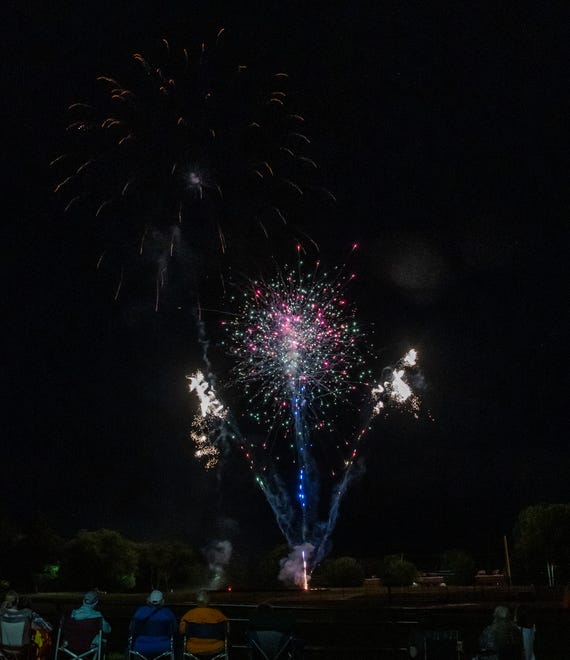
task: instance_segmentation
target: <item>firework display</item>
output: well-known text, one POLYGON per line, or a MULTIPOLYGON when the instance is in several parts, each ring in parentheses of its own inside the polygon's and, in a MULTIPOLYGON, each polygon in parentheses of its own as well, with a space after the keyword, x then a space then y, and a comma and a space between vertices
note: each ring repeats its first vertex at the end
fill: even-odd
POLYGON ((278 524, 293 551, 287 562, 287 575, 306 589, 310 573, 326 553, 330 536, 336 523, 340 504, 356 468, 360 443, 375 416, 390 406, 407 408, 417 415, 419 401, 412 389, 412 377, 417 371, 417 352, 413 348, 393 366, 385 369, 380 383, 375 383, 366 364, 364 349, 365 338, 346 295, 346 287, 355 276, 340 268, 321 273, 319 266, 307 274, 299 262, 297 269, 286 269, 267 281, 251 281, 238 299, 232 300, 238 311, 231 321, 222 322, 228 336, 223 345, 236 362, 229 384, 244 392, 243 412, 263 433, 261 442, 253 442, 241 433, 201 374, 191 380, 191 390, 198 394, 202 404, 196 428, 209 430, 193 437, 198 458, 206 447, 218 448, 230 437, 239 446, 274 512, 278 524), (326 467, 317 448, 322 444, 334 448, 335 465, 326 467), (338 416, 349 417, 352 410, 355 421, 350 432, 338 433, 338 416), (326 479, 331 487, 325 495, 322 487, 326 479))
POLYGON ((259 75, 238 60, 224 46, 223 28, 211 44, 197 43, 188 48, 163 40, 149 56, 136 53, 120 75, 99 75, 92 98, 73 102, 68 107, 67 150, 51 161, 57 178, 55 191, 66 213, 79 213, 84 222, 91 217, 97 267, 112 274, 115 299, 124 291, 127 279, 133 280, 144 265, 152 274, 156 299, 167 278, 169 262, 186 251, 208 263, 215 263, 221 252, 239 253, 240 241, 256 232, 262 239, 274 231, 297 231, 291 214, 309 190, 331 195, 318 185, 317 165, 310 155, 311 141, 305 133, 305 122, 289 92, 288 74, 259 75))
POLYGON ((318 273, 318 263, 315 271, 306 275, 300 270, 292 270, 266 283, 253 281, 251 288, 244 290, 236 320, 226 324, 231 336, 228 342, 228 350, 237 362, 234 371, 235 382, 243 386, 249 397, 247 407, 250 415, 257 421, 277 427, 286 434, 294 425, 291 420, 302 416, 311 429, 318 429, 331 424, 333 417, 330 410, 368 376, 361 351, 362 332, 346 300, 345 287, 354 275, 346 275, 339 269, 330 276, 326 273, 318 273))
POLYGON ((206 380, 202 372, 198 371, 188 378, 190 392, 195 392, 199 400, 201 413, 194 418, 191 435, 192 440, 196 446, 195 457, 203 461, 207 470, 217 465, 220 453, 219 444, 216 440, 221 424, 227 417, 227 411, 217 398, 212 386, 206 380))
POLYGON ((311 143, 285 73, 259 76, 227 54, 222 28, 212 44, 200 43, 188 49, 163 39, 151 55, 134 54, 126 70, 114 76, 100 75, 93 98, 68 105, 67 150, 50 163, 58 179, 54 189, 66 213, 80 216, 98 268, 110 274, 115 300, 133 283, 150 282, 156 311, 174 259, 186 276, 185 295, 197 303, 198 342, 202 346, 205 369, 187 377, 189 389, 200 405, 190 433, 196 459, 207 469, 220 467, 230 445, 238 448, 270 506, 292 552, 282 563, 281 577, 307 589, 312 571, 326 554, 344 493, 359 470, 360 444, 374 417, 394 405, 418 415, 419 401, 414 389, 418 353, 413 349, 376 379, 368 365, 371 348, 346 292, 355 275, 343 266, 325 270, 319 262, 308 268, 300 258, 307 254, 300 237, 318 247, 303 221, 308 201, 335 199, 321 184, 316 163, 310 154, 311 143), (205 280, 225 260, 232 268, 240 264, 263 273, 262 256, 279 261, 266 247, 271 236, 286 235, 285 248, 297 243, 297 265, 278 269, 272 277, 249 280, 231 300, 220 346, 233 363, 221 385, 239 393, 235 413, 219 398, 195 284, 200 276, 205 280), (265 249, 255 252, 252 235, 260 236, 265 249))

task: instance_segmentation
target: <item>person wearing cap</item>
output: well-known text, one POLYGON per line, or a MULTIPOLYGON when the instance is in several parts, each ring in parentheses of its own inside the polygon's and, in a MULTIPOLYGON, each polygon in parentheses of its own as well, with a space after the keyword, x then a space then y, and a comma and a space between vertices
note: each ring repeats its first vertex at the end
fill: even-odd
MULTIPOLYGON (((186 622, 197 623, 204 623, 213 624, 227 621, 227 617, 222 612, 215 608, 209 607, 209 596, 207 591, 202 590, 196 595, 197 607, 188 610, 183 616, 180 622, 180 631, 184 636, 186 629, 186 622)), ((208 657, 217 653, 224 649, 224 642, 217 639, 188 637, 186 644, 186 650, 195 655, 208 657)))
POLYGON ((98 608, 99 600, 98 593, 95 591, 88 591, 84 596, 82 604, 79 608, 72 610, 71 615, 72 619, 81 620, 99 618, 103 618, 102 627, 102 632, 108 635, 111 631, 111 627, 107 621, 104 618, 98 608))
MULTIPOLYGON (((170 609, 164 606, 164 596, 162 592, 158 590, 152 590, 147 599, 147 604, 138 608, 133 615, 133 620, 145 622, 149 621, 156 622, 170 622, 172 631, 176 631, 176 617, 170 609)), ((133 650, 146 657, 150 657, 160 655, 170 649, 171 645, 171 636, 165 636, 137 635, 134 641, 133 650)))

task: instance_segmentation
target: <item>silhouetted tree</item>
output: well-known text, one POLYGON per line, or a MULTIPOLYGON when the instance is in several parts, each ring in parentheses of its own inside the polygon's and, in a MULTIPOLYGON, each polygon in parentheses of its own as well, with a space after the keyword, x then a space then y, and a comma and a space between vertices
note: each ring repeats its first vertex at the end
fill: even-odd
POLYGON ((23 590, 37 590, 44 589, 51 582, 56 580, 58 573, 57 568, 60 562, 64 543, 63 539, 52 529, 42 515, 38 515, 34 520, 19 533, 13 535, 10 545, 5 550, 8 561, 7 569, 10 581, 13 586, 23 590))
POLYGON ((82 531, 65 546, 61 573, 61 577, 66 587, 76 589, 87 589, 95 587, 110 590, 126 590, 134 588, 138 559, 138 554, 135 544, 130 541, 114 530, 101 529, 96 531, 82 531))
POLYGON ((320 573, 320 578, 324 586, 337 587, 357 587, 362 585, 364 578, 364 570, 358 561, 352 557, 347 556, 326 560, 323 564, 320 573))
POLYGON ((554 565, 556 569, 555 574, 557 582, 564 583, 570 579, 570 504, 542 504, 527 507, 519 513, 514 532, 513 565, 516 574, 521 578, 536 581, 545 581, 547 563, 554 565))
POLYGON ((383 564, 381 570, 381 575, 383 582, 386 586, 408 586, 412 584, 417 576, 418 571, 415 565, 411 562, 404 559, 402 555, 389 555, 384 558, 383 564))
POLYGON ((192 547, 177 541, 145 542, 137 546, 139 554, 138 581, 139 586, 145 585, 149 589, 157 588, 167 591, 174 587, 178 588, 203 584, 206 578, 207 568, 204 563, 192 547))
POLYGON ((278 580, 278 576, 281 568, 281 560, 287 557, 290 551, 286 544, 279 544, 270 550, 259 562, 256 573, 256 581, 259 586, 267 588, 278 587, 282 587, 283 583, 278 580))
POLYGON ((475 560, 463 550, 448 550, 443 557, 443 568, 451 572, 446 580, 449 585, 470 585, 474 583, 474 579, 476 572, 476 567, 475 560))

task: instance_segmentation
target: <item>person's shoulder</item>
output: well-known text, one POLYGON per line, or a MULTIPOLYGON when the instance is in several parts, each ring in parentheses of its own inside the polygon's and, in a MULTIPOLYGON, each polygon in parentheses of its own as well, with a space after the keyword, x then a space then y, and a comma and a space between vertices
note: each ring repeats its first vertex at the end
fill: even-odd
POLYGON ((22 621, 27 619, 30 620, 33 618, 33 611, 27 608, 24 608, 19 610, 13 609, 5 609, 1 615, 3 620, 10 621, 22 621))
POLYGON ((170 608, 166 607, 162 607, 160 611, 160 616, 165 619, 174 619, 176 618, 173 612, 170 608))
POLYGON ((135 611, 133 615, 133 618, 140 618, 146 614, 149 609, 147 605, 142 605, 144 606, 139 606, 135 611))

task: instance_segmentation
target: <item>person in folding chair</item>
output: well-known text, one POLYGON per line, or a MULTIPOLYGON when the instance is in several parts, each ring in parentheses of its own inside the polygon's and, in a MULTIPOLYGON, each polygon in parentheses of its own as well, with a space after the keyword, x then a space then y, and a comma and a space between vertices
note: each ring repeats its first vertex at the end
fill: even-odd
POLYGON ((79 621, 84 620, 102 618, 102 624, 101 628, 104 635, 108 635, 111 631, 111 626, 104 618, 102 614, 99 610, 99 597, 97 591, 92 590, 85 593, 82 604, 79 608, 72 610, 71 614, 71 618, 79 621))
POLYGON ((60 621, 55 649, 55 660, 100 660, 104 656, 103 643, 103 617, 97 617, 78 619, 74 618, 70 615, 63 615, 60 621))
POLYGON ((191 660, 199 659, 219 660, 228 658, 228 637, 229 623, 227 617, 218 609, 209 607, 209 596, 207 591, 201 589, 196 598, 197 606, 187 611, 183 616, 180 622, 180 631, 184 638, 184 658, 191 660))
POLYGON ((0 652, 9 657, 30 657, 34 656, 38 659, 42 659, 48 654, 52 644, 51 634, 52 628, 51 624, 29 607, 21 607, 20 596, 12 590, 7 592, 4 601, 0 607, 0 652))
MULTIPOLYGON (((105 619, 99 609, 99 596, 97 591, 92 590, 85 593, 82 603, 80 607, 72 610, 70 618, 76 621, 88 621, 101 619, 100 634, 99 632, 93 637, 92 646, 99 646, 103 649, 106 643, 106 637, 111 631, 111 626, 105 619)), ((99 653, 105 653, 103 650, 99 653)))
POLYGON ((251 660, 274 660, 297 659, 302 657, 302 651, 304 647, 304 641, 293 636, 294 620, 285 610, 277 610, 269 603, 260 603, 251 617, 246 635, 248 640, 251 660))
POLYGON ((523 656, 523 646, 522 633, 512 620, 511 613, 508 607, 504 606, 497 606, 494 611, 493 618, 493 622, 483 630, 479 638, 479 657, 494 657, 498 660, 520 660, 523 656))
POLYGON ((147 600, 147 604, 138 608, 134 614, 130 625, 129 648, 129 658, 132 656, 147 659, 151 658, 155 660, 164 656, 169 656, 174 660, 174 636, 177 626, 177 622, 175 616, 171 610, 164 606, 164 594, 158 590, 153 590, 147 600))

